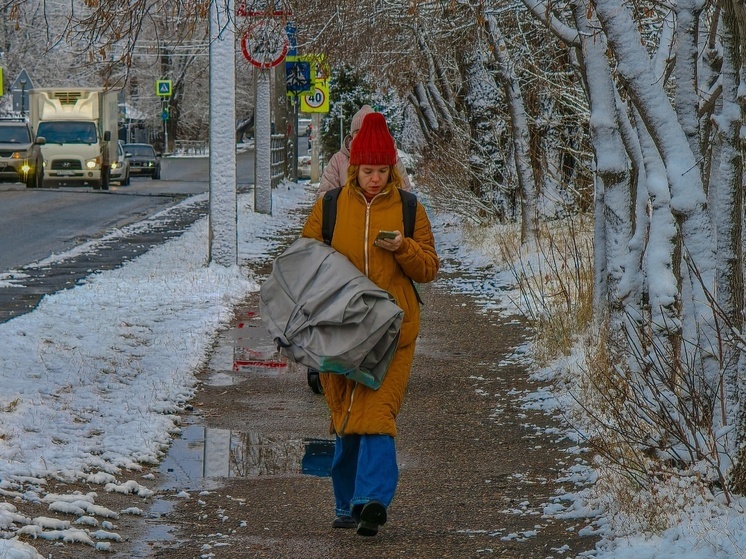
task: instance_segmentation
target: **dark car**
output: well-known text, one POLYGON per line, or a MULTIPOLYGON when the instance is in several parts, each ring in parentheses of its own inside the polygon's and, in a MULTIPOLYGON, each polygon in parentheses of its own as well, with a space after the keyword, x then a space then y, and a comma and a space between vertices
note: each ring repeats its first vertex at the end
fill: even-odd
POLYGON ((150 176, 156 180, 161 179, 161 160, 160 156, 150 144, 138 143, 128 143, 123 146, 126 156, 130 163, 130 175, 145 175, 150 176))
POLYGON ((46 142, 43 137, 35 138, 30 126, 24 119, 0 119, 0 182, 24 182, 27 188, 41 188, 43 184, 44 171, 43 162, 40 146, 46 142))

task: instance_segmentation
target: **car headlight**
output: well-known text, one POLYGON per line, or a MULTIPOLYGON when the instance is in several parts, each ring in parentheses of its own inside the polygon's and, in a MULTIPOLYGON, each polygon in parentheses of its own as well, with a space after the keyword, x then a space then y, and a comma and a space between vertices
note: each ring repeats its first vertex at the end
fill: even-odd
POLYGON ((115 170, 120 167, 119 166, 118 162, 113 162, 110 169, 115 170))
POLYGON ((21 167, 22 172, 25 174, 26 174, 31 170, 31 166, 27 163, 29 162, 25 162, 21 167))
POLYGON ((29 156, 27 152, 13 152, 11 156, 12 159, 25 159, 29 156))
POLYGON ((94 169, 99 166, 99 160, 100 159, 96 158, 95 159, 91 159, 86 161, 86 168, 90 169, 94 169))

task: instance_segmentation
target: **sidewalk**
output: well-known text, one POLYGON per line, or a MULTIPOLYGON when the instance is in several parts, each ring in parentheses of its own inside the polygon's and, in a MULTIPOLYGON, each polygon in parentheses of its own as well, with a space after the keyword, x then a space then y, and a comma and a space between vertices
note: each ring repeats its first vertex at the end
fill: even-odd
MULTIPOLYGON (((595 538, 577 536, 586 523, 583 519, 560 521, 542 516, 554 496, 576 489, 557 481, 575 457, 562 451, 572 445, 544 432, 555 424, 540 412, 522 409, 520 395, 539 388, 528 380, 514 349, 524 343, 527 332, 519 319, 510 319, 484 312, 472 297, 450 293, 445 276, 421 290, 425 301, 423 322, 408 393, 398 423, 399 489, 389 511, 389 521, 375 538, 361 538, 350 530, 332 530, 333 496, 329 477, 302 474, 311 443, 323 449, 328 440, 328 416, 323 396, 314 395, 306 383, 305 370, 296 365, 234 370, 225 339, 200 377, 202 385, 194 401, 194 425, 204 432, 201 469, 208 478, 200 480, 186 472, 172 471, 182 489, 189 488, 189 498, 172 498, 173 509, 158 520, 175 528, 171 542, 152 542, 148 557, 163 559, 201 558, 346 559, 351 557, 392 558, 464 558, 492 556, 523 558, 572 557, 593 547, 595 538), (210 445, 231 446, 232 456, 216 457, 209 452, 210 445), (230 476, 219 480, 209 477, 222 469, 230 476)), ((237 323, 258 310, 256 293, 237 312, 237 323)))

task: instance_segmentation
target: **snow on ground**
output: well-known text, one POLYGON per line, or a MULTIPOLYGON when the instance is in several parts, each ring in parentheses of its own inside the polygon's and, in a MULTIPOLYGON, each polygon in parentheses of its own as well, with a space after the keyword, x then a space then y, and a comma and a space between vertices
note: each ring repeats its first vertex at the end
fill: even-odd
MULTIPOLYGON (((544 515, 562 518, 586 519, 588 524, 580 533, 600 536, 601 540, 594 550, 583 555, 603 559, 727 559, 746 558, 746 498, 737 499, 728 506, 710 495, 702 494, 701 489, 676 479, 658 489, 661 493, 655 503, 647 502, 644 495, 636 505, 642 514, 664 516, 672 527, 660 533, 646 533, 637 519, 624 515, 614 503, 616 494, 595 485, 600 473, 583 460, 582 427, 567 423, 567 409, 577 404, 566 389, 568 375, 572 375, 580 356, 575 354, 554 363, 541 371, 532 366, 529 359, 530 344, 517 349, 515 358, 525 360, 529 369, 534 369, 533 378, 547 386, 533 393, 520 395, 526 408, 542 410, 565 424, 562 436, 579 443, 568 451, 576 455, 575 464, 566 471, 565 478, 577 485, 577 492, 559 496, 545 507, 544 515)), ((454 290, 471 294, 482 303, 486 313, 492 310, 508 315, 517 313, 516 302, 521 300, 520 293, 509 288, 514 282, 508 267, 498 261, 495 238, 504 233, 504 226, 496 226, 481 236, 483 242, 475 241, 475 235, 465 235, 456 217, 447 215, 433 216, 436 239, 447 251, 439 247, 439 255, 446 258, 443 266, 459 265, 465 279, 450 281, 454 290), (480 270, 491 270, 491 280, 473 279, 482 277, 480 270), (447 260, 448 250, 454 256, 453 263, 447 260)), ((527 259, 537 261, 538 255, 527 255, 527 259)))
MULTIPOLYGON (((0 495, 42 501, 38 494, 23 488, 29 484, 43 487, 46 478, 77 478, 101 485, 102 490, 147 495, 149 491, 132 479, 142 464, 161 460, 195 387, 195 373, 206 361, 218 331, 228 325, 234 305, 259 285, 243 267, 207 266, 207 219, 202 219, 183 234, 114 270, 93 274, 75 288, 45 297, 36 310, 0 325, 0 481, 0 495)), ((680 522, 661 535, 634 534, 615 539, 604 515, 604 499, 592 493, 593 470, 580 460, 565 476, 578 484, 578 493, 559 496, 542 514, 589 518, 586 533, 600 533, 604 538, 594 554, 601 559, 669 559, 732 558, 746 556, 745 499, 729 507, 703 499, 681 508, 680 522)), ((73 512, 79 517, 68 525, 49 517, 25 518, 9 503, 0 503, 0 536, 0 557, 7 559, 43 559, 32 547, 12 537, 17 530, 41 537, 81 542, 105 551, 118 537, 114 522, 122 514, 140 514, 138 507, 114 512, 97 505, 94 494, 43 495, 51 510, 73 512)), ((453 289, 473 294, 488 312, 511 312, 510 272, 496 264, 492 240, 487 238, 482 246, 468 245, 459 217, 430 213, 444 269, 458 265, 466 279, 452 283, 453 289)), ((278 233, 298 225, 302 214, 293 210, 313 202, 314 192, 300 185, 286 184, 273 191, 273 216, 252 213, 252 194, 239 197, 239 261, 265 261, 269 252, 283 241, 278 233)), ((546 389, 522 396, 526 405, 552 413, 566 404, 566 394, 546 389)), ((111 233, 118 236, 155 224, 169 209, 148 220, 111 233)), ((0 281, 0 288, 12 289, 23 275, 14 271, 12 281, 0 281)), ((515 357, 529 364, 529 346, 521 347, 515 357)), ((44 266, 71 257, 72 252, 45 259, 44 266)), ((98 250, 96 241, 78 247, 74 252, 98 250)), ((505 535, 519 540, 535 534, 505 535)), ((183 204, 192 204, 204 197, 194 197, 183 204)), ((551 381, 552 371, 539 377, 551 381)), ((575 431, 568 424, 566 437, 575 431)), ((579 445, 572 452, 583 453, 579 445)))

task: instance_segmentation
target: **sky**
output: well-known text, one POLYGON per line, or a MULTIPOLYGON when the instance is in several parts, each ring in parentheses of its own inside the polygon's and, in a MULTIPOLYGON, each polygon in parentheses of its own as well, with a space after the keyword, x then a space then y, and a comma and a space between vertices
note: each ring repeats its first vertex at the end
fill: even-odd
MULTIPOLYGON (((0 504, 0 534, 22 533, 49 538, 64 538, 107 551, 119 538, 112 516, 142 511, 109 511, 95 504, 95 496, 44 494, 43 479, 61 476, 86 480, 107 490, 150 496, 149 490, 142 485, 141 464, 159 461, 178 429, 178 420, 195 390, 196 374, 207 361, 218 332, 231 324, 233 306, 260 285, 244 268, 206 265, 207 221, 205 217, 181 235, 124 264, 121 268, 93 274, 74 288, 44 298, 35 310, 0 325, 0 492, 8 501, 0 504), (73 512, 82 524, 53 520, 52 515, 30 518, 19 515, 11 502, 14 496, 48 502, 51 510, 73 512), (38 492, 21 491, 19 483, 38 484, 38 492)), ((670 494, 675 527, 654 537, 636 532, 634 521, 613 514, 613 495, 589 484, 597 475, 581 458, 565 474, 578 490, 547 503, 543 514, 588 519, 584 533, 602 536, 594 556, 603 559, 712 559, 746 557, 745 499, 727 507, 701 495, 675 505, 688 488, 673 487, 670 494)), ((467 279, 450 281, 451 289, 473 295, 486 312, 515 313, 509 300, 512 275, 503 267, 485 280, 483 271, 494 263, 494 231, 487 230, 481 247, 467 242, 461 231, 462 218, 429 210, 439 254, 443 255, 443 269, 458 265, 467 279)), ((253 213, 253 194, 238 196, 239 262, 264 262, 283 239, 278 233, 301 226, 302 213, 294 210, 312 204, 316 192, 306 184, 285 183, 273 191, 273 216, 253 213)), ((566 366, 560 362, 533 374, 547 386, 535 393, 522 395, 524 406, 542 409, 563 419, 562 409, 573 404, 560 388, 551 389, 551 382, 566 366)), ((13 539, 0 539, 0 559, 43 559, 30 544, 13 539)), ((95 252, 104 238, 37 262, 34 266, 47 266, 83 252, 95 252)), ((175 209, 168 209, 142 222, 114 231, 109 235, 126 235, 153 226, 175 209)), ((0 290, 24 283, 22 270, 0 275, 0 290)), ((576 426, 558 423, 557 433, 577 438, 576 426)), ((182 206, 204 201, 206 194, 183 201, 182 206)))

